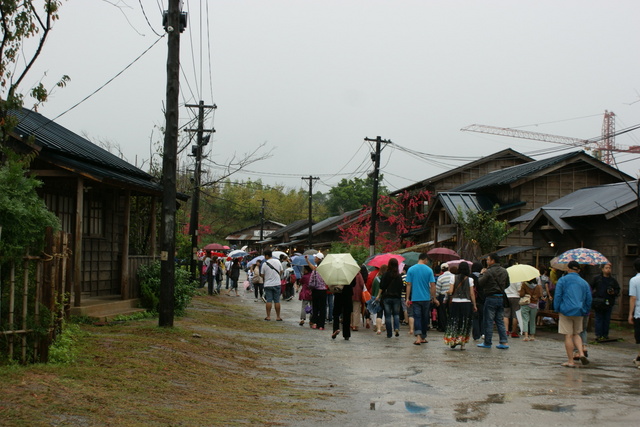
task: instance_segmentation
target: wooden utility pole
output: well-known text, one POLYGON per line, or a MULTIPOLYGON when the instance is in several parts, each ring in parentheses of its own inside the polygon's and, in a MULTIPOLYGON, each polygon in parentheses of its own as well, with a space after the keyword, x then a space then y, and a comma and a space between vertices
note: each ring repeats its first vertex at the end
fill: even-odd
POLYGON ((207 105, 201 100, 198 105, 185 105, 189 108, 198 108, 198 129, 187 129, 188 132, 197 132, 197 145, 192 147, 192 154, 195 158, 195 166, 193 182, 194 186, 191 204, 191 211, 189 231, 192 245, 190 265, 192 280, 196 280, 198 276, 196 271, 197 267, 198 236, 199 218, 199 207, 202 165, 201 164, 203 156, 203 148, 209 143, 211 134, 204 136, 205 131, 211 133, 216 131, 213 129, 204 129, 204 115, 205 109, 213 109, 218 108, 214 105, 207 105))
POLYGON ((172 327, 174 320, 175 259, 176 245, 175 241, 176 225, 176 193, 177 145, 179 121, 179 68, 181 16, 180 6, 181 0, 168 0, 169 9, 166 15, 166 30, 168 34, 167 75, 166 95, 165 130, 163 160, 162 185, 163 186, 161 236, 161 278, 159 302, 159 327, 172 327))
POLYGON ((371 154, 371 157, 374 162, 373 181, 373 191, 371 208, 370 233, 369 240, 370 252, 370 256, 375 255, 375 235, 376 231, 377 209, 378 191, 379 181, 380 156, 382 148, 382 143, 390 143, 390 140, 382 140, 380 136, 377 136, 375 140, 365 137, 365 141, 372 142, 376 141, 376 152, 371 154))
POLYGON ((313 245, 312 244, 312 209, 313 181, 319 179, 319 177, 314 177, 310 175, 309 177, 302 177, 303 180, 308 180, 309 182, 308 211, 309 209, 308 216, 308 222, 309 220, 308 229, 308 248, 311 249, 313 245))

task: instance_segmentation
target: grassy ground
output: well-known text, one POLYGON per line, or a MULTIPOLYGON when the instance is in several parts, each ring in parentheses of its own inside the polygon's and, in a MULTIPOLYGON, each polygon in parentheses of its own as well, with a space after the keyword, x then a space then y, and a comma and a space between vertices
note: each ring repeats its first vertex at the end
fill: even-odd
POLYGON ((131 321, 103 326, 83 325, 81 329, 79 361, 72 365, 0 366, 0 425, 228 425, 254 423, 265 425, 289 424, 292 419, 308 418, 310 410, 303 392, 269 367, 270 361, 276 359, 290 356, 279 348, 273 334, 278 331, 278 325, 258 322, 249 317, 242 306, 231 304, 223 299, 197 296, 186 317, 176 320, 174 329, 157 328, 157 319, 131 321))

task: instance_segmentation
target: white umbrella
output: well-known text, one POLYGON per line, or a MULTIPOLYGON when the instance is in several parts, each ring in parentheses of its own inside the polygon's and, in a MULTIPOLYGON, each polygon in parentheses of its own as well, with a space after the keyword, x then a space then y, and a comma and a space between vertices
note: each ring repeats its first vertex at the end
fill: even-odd
POLYGON ((273 251, 272 253, 272 257, 275 259, 279 260, 281 255, 285 255, 287 258, 288 256, 285 252, 281 251, 273 251))
POLYGON ((532 266, 525 264, 517 264, 512 266, 511 266, 506 269, 509 275, 510 283, 527 282, 541 275, 538 269, 532 266))
POLYGON ((317 270, 327 285, 346 285, 350 284, 360 270, 360 267, 350 253, 346 253, 342 254, 328 254, 317 268, 317 270))

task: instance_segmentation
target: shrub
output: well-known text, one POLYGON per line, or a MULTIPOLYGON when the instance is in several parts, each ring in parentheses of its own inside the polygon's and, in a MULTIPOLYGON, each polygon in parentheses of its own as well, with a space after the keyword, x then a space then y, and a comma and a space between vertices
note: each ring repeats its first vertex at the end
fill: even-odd
MULTIPOLYGON (((159 308, 160 292, 160 286, 161 282, 160 275, 161 271, 160 266, 160 261, 154 261, 153 263, 139 268, 138 275, 140 281, 142 306, 148 310, 157 313, 159 308)), ((175 315, 180 316, 184 315, 186 309, 190 303, 192 298, 195 294, 197 282, 191 281, 189 272, 183 268, 176 268, 175 275, 174 302, 174 311, 175 315)))

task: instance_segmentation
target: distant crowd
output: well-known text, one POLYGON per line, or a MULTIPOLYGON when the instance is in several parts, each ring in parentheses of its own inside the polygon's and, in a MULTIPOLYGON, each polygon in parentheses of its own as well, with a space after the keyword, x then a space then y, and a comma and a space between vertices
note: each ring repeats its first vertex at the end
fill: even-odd
MULTIPOLYGON (((379 267, 373 268, 363 264, 349 286, 326 283, 316 269, 323 262, 324 254, 316 251, 290 259, 285 253, 275 258, 271 250, 265 250, 263 255, 247 261, 247 257, 227 258, 205 254, 202 258, 202 283, 211 295, 219 294, 224 282, 226 294, 238 296, 238 283, 242 269, 247 272, 247 279, 243 285, 246 291, 252 291, 256 302, 265 303, 266 321, 270 321, 275 310, 275 321, 282 321, 280 299, 291 301, 296 297, 300 302, 300 326, 308 322, 311 329, 322 331, 331 323, 331 339, 341 336, 348 341, 352 333, 361 329, 371 330, 377 335, 385 333, 387 338, 399 337, 401 325, 406 326, 415 346, 428 344, 428 331, 437 330, 444 333, 443 342, 452 349, 464 350, 472 338, 478 348, 492 349, 494 330, 498 336, 497 350, 509 350, 509 339, 521 338, 523 342, 536 341, 536 326, 557 323, 559 333, 564 335, 567 360, 561 365, 572 368, 589 363, 586 331, 590 313, 595 316, 595 341, 608 342, 611 313, 622 288, 612 274, 611 263, 600 265, 600 272, 588 283, 584 277, 584 266, 572 260, 562 269, 554 267, 542 268, 537 276, 526 282, 512 282, 498 255, 494 253, 479 261, 453 261, 438 263, 431 261, 426 253, 420 254, 416 263, 410 267, 393 258, 379 267)), ((636 345, 640 342, 640 258, 633 263, 637 273, 629 282, 630 304, 628 322, 634 325, 636 345)), ((634 363, 640 368, 640 351, 634 363)), ((516 264, 511 259, 506 267, 516 264)))

